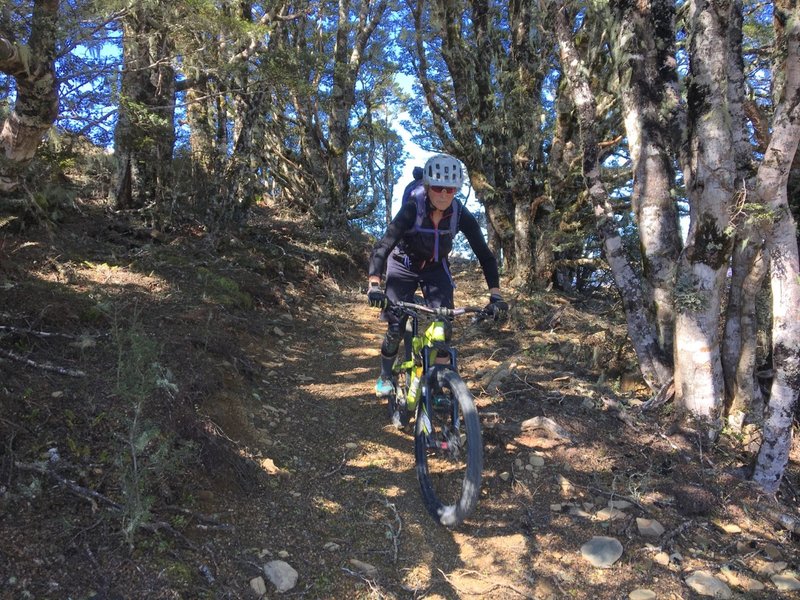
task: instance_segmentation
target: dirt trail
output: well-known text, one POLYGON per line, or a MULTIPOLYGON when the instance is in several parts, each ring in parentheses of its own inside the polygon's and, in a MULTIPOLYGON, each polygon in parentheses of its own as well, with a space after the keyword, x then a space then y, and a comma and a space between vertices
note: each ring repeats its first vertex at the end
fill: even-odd
MULTIPOLYGON (((278 326, 285 334, 280 339, 281 352, 266 346, 257 355, 262 364, 275 367, 262 388, 250 394, 240 414, 244 422, 234 424, 224 402, 214 401, 209 407, 212 417, 229 435, 246 433, 254 453, 262 455, 264 468, 272 473, 269 490, 248 499, 251 508, 232 513, 242 548, 257 548, 264 561, 281 558, 301 573, 297 588, 319 598, 404 597, 453 598, 473 594, 483 598, 533 597, 529 581, 530 549, 525 537, 511 527, 502 513, 481 506, 469 522, 454 532, 437 525, 426 513, 419 496, 414 464, 412 434, 389 427, 385 404, 374 398, 373 387, 378 365, 378 350, 385 326, 359 293, 343 294, 341 303, 321 302, 303 316, 278 326), (352 559, 377 567, 377 575, 362 576, 352 559)), ((224 505, 239 505, 235 497, 224 499, 224 505)))

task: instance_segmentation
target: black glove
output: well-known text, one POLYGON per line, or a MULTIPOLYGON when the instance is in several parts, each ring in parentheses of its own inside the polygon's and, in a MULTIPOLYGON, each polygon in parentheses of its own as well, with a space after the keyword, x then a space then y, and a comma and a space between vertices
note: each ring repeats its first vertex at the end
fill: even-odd
POLYGON ((500 294, 496 293, 492 293, 490 296, 490 303, 483 309, 487 314, 493 316, 495 320, 505 316, 510 306, 505 302, 500 294))
POLYGON ((385 309, 388 305, 388 300, 385 294, 379 285, 375 284, 371 284, 368 289, 367 296, 368 294, 368 302, 371 307, 385 309))

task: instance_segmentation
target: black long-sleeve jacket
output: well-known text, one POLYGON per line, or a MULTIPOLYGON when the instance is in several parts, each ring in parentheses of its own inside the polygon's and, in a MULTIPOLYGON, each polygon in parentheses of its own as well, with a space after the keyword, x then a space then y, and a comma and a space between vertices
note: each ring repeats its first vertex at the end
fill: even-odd
MULTIPOLYGON (((369 264, 369 276, 381 276, 390 253, 409 264, 412 268, 421 269, 436 262, 436 234, 421 231, 415 232, 414 227, 417 214, 416 202, 405 202, 389 225, 385 234, 374 247, 369 264)), ((499 273, 496 259, 486 243, 477 220, 465 206, 461 205, 457 215, 458 221, 457 231, 463 232, 469 244, 479 261, 489 288, 499 288, 499 273)), ((426 215, 421 225, 422 229, 435 230, 439 231, 438 250, 439 260, 445 260, 452 249, 453 241, 450 235, 450 220, 453 216, 453 206, 445 212, 437 227, 433 226, 430 216, 432 209, 430 202, 426 197, 426 215)))

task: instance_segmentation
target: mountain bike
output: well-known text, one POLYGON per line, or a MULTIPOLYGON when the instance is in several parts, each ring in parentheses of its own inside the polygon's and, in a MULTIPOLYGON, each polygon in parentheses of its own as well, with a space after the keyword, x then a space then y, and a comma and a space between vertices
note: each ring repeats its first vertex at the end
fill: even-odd
POLYGON ((445 342, 450 319, 476 312, 478 320, 489 315, 485 310, 477 307, 447 308, 432 308, 411 302, 394 302, 386 309, 401 318, 407 316, 411 334, 405 338, 406 348, 405 358, 398 358, 393 368, 394 394, 389 397, 389 414, 402 426, 408 425, 413 415, 415 422, 414 428, 416 471, 424 504, 430 515, 441 524, 450 527, 458 526, 477 506, 482 476, 483 450, 479 419, 472 395, 457 371, 457 352, 445 342), (433 317, 430 323, 420 334, 420 321, 422 315, 433 317), (436 364, 436 357, 448 357, 449 364, 436 364))

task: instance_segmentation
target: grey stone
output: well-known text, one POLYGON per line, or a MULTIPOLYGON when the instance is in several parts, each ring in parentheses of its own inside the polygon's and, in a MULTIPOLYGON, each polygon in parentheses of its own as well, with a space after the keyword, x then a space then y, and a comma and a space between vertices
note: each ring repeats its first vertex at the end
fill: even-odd
POLYGON ((686 578, 685 582, 690 588, 699 594, 705 596, 709 596, 721 600, 727 600, 733 597, 731 589, 721 580, 717 578, 707 571, 700 570, 693 573, 686 578))
POLYGON ((800 590, 800 580, 792 574, 786 573, 773 575, 770 578, 773 583, 779 591, 793 591, 800 590))
POLYGON ((630 600, 656 600, 656 595, 654 591, 647 589, 642 588, 631 591, 628 597, 630 600))
POLYGON ((611 521, 624 518, 626 515, 625 513, 615 508, 611 507, 607 507, 602 509, 597 512, 595 516, 598 520, 603 521, 611 521))
POLYGON ((266 585, 263 577, 259 576, 250 580, 250 586, 253 591, 259 596, 264 596, 267 591, 266 585))
POLYGON ((284 561, 279 560, 275 560, 264 565, 263 569, 266 576, 275 587, 280 594, 293 588, 296 584, 298 579, 298 575, 297 571, 284 561))
POLYGON ((535 467, 540 467, 544 466, 545 462, 543 457, 536 455, 531 454, 529 458, 529 464, 530 464, 535 467))
POLYGON ((602 536, 596 536, 582 546, 581 551, 582 557, 595 567, 600 568, 608 568, 616 562, 621 556, 623 552, 623 548, 620 542, 614 538, 602 536))
POLYGON ((637 518, 636 521, 638 530, 641 536, 656 537, 661 536, 665 531, 665 529, 658 521, 653 519, 637 518))

